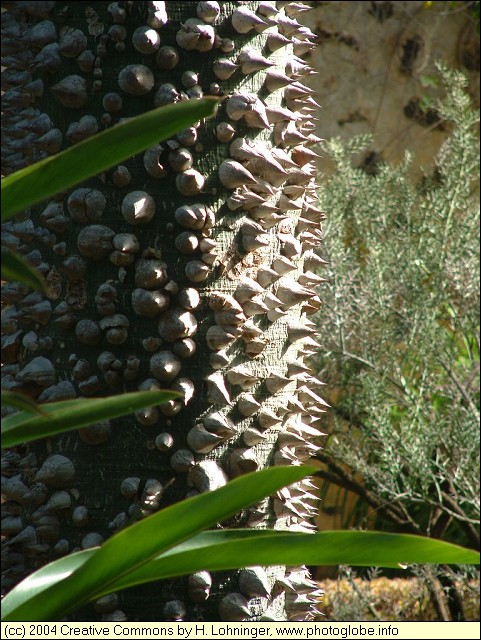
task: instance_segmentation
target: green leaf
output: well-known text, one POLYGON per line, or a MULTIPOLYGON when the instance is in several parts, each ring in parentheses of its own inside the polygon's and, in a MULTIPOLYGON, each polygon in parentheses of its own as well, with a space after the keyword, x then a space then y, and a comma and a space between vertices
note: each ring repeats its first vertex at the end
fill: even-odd
POLYGON ((437 76, 427 74, 419 75, 419 79, 423 87, 430 87, 437 88, 439 85, 439 80, 437 76))
POLYGON ((11 281, 16 281, 21 282, 33 289, 46 292, 45 282, 41 275, 37 272, 21 257, 17 254, 7 249, 2 247, 1 254, 1 262, 2 280, 11 281))
MULTIPOLYGON (((285 486, 297 482, 316 471, 315 467, 297 466, 272 468, 246 475, 231 481, 221 488, 183 501, 167 508, 121 531, 109 539, 69 576, 45 589, 40 588, 45 584, 46 578, 36 582, 36 592, 29 591, 31 597, 24 598, 22 583, 12 590, 2 602, 3 620, 55 620, 101 595, 116 590, 115 586, 131 572, 147 566, 156 556, 208 527, 218 523, 285 486)), ((67 564, 62 564, 56 580, 65 576, 67 564)), ((81 563, 76 553, 73 561, 81 563)))
POLYGON ((131 573, 117 584, 118 589, 146 582, 173 577, 201 570, 218 571, 256 565, 330 565, 373 566, 397 568, 400 563, 415 564, 479 564, 479 553, 450 543, 414 535, 358 531, 331 531, 309 534, 276 531, 228 530, 204 532, 169 550, 141 569, 131 573))
MULTIPOLYGON (((36 599, 46 598, 45 592, 53 585, 58 583, 67 578, 77 569, 80 567, 98 551, 94 548, 71 554, 50 563, 33 573, 21 582, 5 596, 2 602, 2 621, 7 620, 13 621, 20 620, 16 610, 22 610, 22 607, 28 607, 31 601, 36 608, 36 599), (3 605, 6 600, 6 608, 3 605)), ((40 618, 44 621, 48 619, 40 618)))
MULTIPOLYGON (((337 565, 397 567, 399 563, 479 564, 479 556, 477 552, 438 540, 409 535, 353 531, 330 531, 313 534, 295 533, 267 530, 215 530, 201 533, 170 549, 139 569, 128 574, 112 586, 109 592, 119 590, 143 583, 170 578, 203 570, 215 571, 228 570, 257 565, 337 565)), ((94 548, 55 561, 31 575, 6 596, 2 604, 7 615, 12 615, 13 609, 31 598, 45 598, 44 593, 51 585, 68 576, 98 552, 94 548)))
POLYGON ((149 391, 135 392, 104 398, 80 399, 68 400, 42 405, 42 411, 46 415, 38 416, 26 411, 20 412, 3 419, 1 423, 2 441, 2 447, 11 447, 44 437, 50 436, 128 414, 143 408, 164 403, 172 399, 180 398, 180 394, 175 391, 149 391))
POLYGON ((110 128, 55 155, 16 172, 4 178, 1 183, 2 203, 2 222, 8 219, 18 212, 57 193, 62 192, 82 181, 93 176, 163 140, 170 138, 179 131, 190 126, 197 121, 213 115, 218 101, 215 97, 185 101, 155 109, 110 128))
POLYGON ((24 411, 41 415, 45 415, 45 413, 40 405, 37 404, 31 397, 19 392, 15 392, 7 390, 1 390, 1 398, 2 404, 15 407, 24 411))
POLYGON ((423 95, 419 103, 420 108, 424 111, 427 111, 432 108, 435 102, 433 98, 429 96, 425 95, 423 95))

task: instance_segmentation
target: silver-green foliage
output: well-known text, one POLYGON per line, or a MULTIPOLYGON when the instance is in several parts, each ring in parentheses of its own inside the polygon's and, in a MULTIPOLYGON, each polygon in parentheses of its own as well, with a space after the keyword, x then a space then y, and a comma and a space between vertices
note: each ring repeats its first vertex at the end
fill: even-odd
POLYGON ((435 171, 416 185, 409 177, 410 155, 399 166, 378 165, 374 176, 352 166, 351 155, 365 148, 370 140, 359 136, 346 145, 335 139, 324 146, 335 162, 336 170, 321 190, 322 205, 330 213, 324 241, 332 271, 324 294, 325 306, 319 320, 324 354, 320 363, 321 378, 336 388, 339 397, 333 429, 323 458, 346 463, 359 474, 380 505, 390 503, 390 514, 409 529, 437 537, 445 535, 476 542, 479 511, 479 203, 478 112, 472 108, 462 74, 439 67, 446 94, 436 107, 449 135, 437 154, 435 171))

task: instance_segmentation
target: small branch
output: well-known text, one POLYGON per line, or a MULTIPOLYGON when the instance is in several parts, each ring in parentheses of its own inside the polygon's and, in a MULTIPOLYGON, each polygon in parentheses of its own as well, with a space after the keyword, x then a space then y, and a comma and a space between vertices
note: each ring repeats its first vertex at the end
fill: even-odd
MULTIPOLYGON (((351 353, 343 349, 342 351, 331 350, 331 354, 344 356, 360 363, 364 365, 373 370, 377 369, 376 365, 365 359, 361 357, 351 353)), ((391 378, 389 376, 387 379, 390 383, 401 391, 403 395, 408 395, 404 387, 391 378)))
POLYGON ((452 516, 458 520, 459 520, 469 537, 475 549, 479 549, 480 545, 480 538, 479 533, 471 521, 466 516, 464 512, 454 499, 454 498, 445 492, 443 492, 442 495, 443 500, 450 508, 452 513, 459 514, 452 516))
POLYGON ((452 621, 444 592, 441 583, 434 575, 432 571, 429 567, 426 567, 426 575, 429 589, 434 607, 438 613, 439 621, 448 622, 452 621))
POLYGON ((372 507, 384 517, 388 520, 392 521, 401 526, 406 526, 406 522, 397 518, 396 516, 390 513, 376 502, 374 502, 355 486, 343 480, 333 473, 323 470, 318 470, 315 475, 320 478, 347 490, 354 492, 362 498, 372 507))
POLYGON ((480 414, 472 399, 463 385, 449 365, 446 364, 442 359, 441 364, 448 374, 456 386, 468 405, 476 420, 479 422, 480 418, 480 414))
POLYGON ((429 537, 438 538, 442 538, 444 533, 452 521, 452 516, 451 516, 441 509, 438 508, 433 511, 431 515, 432 523, 430 526, 430 533, 428 533, 429 537))
POLYGON ((366 426, 356 415, 352 415, 348 410, 336 405, 334 405, 331 409, 333 412, 344 420, 363 430, 366 430, 366 426))
POLYGON ((364 594, 354 580, 350 575, 346 577, 348 583, 351 587, 357 594, 360 599, 372 614, 376 620, 381 621, 382 619, 374 606, 368 597, 364 594))
POLYGON ((447 565, 441 565, 441 567, 446 573, 446 575, 440 577, 440 581, 446 591, 447 588, 446 598, 447 604, 453 621, 467 621, 466 612, 463 598, 457 585, 456 582, 450 574, 452 573, 450 567, 447 565))
POLYGON ((335 462, 326 454, 322 452, 318 452, 315 457, 329 466, 330 471, 319 470, 316 475, 354 492, 365 500, 371 506, 387 518, 400 526, 408 527, 415 532, 418 530, 418 526, 404 513, 393 504, 384 502, 377 496, 371 492, 362 485, 348 472, 335 462))
POLYGON ((332 352, 352 359, 364 365, 373 370, 375 370, 376 366, 372 363, 365 359, 361 357, 351 353, 343 349, 341 352, 332 352))
POLYGON ((435 500, 430 499, 425 495, 421 501, 423 501, 432 506, 441 509, 446 513, 457 520, 462 523, 468 523, 472 525, 479 525, 479 520, 472 518, 467 517, 462 511, 463 516, 460 513, 435 500))

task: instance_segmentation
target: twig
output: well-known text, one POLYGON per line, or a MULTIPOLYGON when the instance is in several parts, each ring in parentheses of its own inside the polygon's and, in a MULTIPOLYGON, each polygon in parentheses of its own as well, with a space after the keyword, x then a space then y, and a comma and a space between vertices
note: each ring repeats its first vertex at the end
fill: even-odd
POLYGON ((330 472, 321 469, 316 472, 316 475, 352 491, 361 497, 377 511, 383 514, 388 519, 403 527, 408 527, 413 531, 417 531, 418 527, 407 514, 402 511, 395 505, 383 501, 377 496, 363 486, 348 472, 335 462, 326 454, 322 452, 318 452, 315 457, 329 466, 330 472))
POLYGON ((452 380, 465 400, 472 412, 476 420, 479 422, 480 418, 480 414, 472 399, 469 395, 466 390, 449 365, 442 359, 441 364, 452 380))

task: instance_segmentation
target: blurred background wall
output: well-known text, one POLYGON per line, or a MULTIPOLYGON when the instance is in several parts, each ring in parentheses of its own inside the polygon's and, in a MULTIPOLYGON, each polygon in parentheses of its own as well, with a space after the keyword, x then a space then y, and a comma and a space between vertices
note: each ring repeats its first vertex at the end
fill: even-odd
MULTIPOLYGON (((471 94, 479 106, 479 39, 474 12, 479 2, 435 2, 401 1, 396 2, 335 1, 331 2, 312 2, 313 10, 302 15, 301 20, 318 35, 318 46, 307 58, 319 73, 309 83, 319 92, 317 100, 322 107, 318 123, 320 137, 327 138, 338 136, 347 139, 355 134, 373 133, 374 145, 360 160, 368 164, 379 159, 397 163, 402 157, 406 148, 414 153, 414 171, 432 168, 432 160, 446 132, 436 124, 435 114, 430 108, 433 98, 439 94, 434 62, 441 59, 450 67, 461 69, 469 78, 471 94)), ((321 160, 320 171, 329 171, 329 166, 321 160)))

